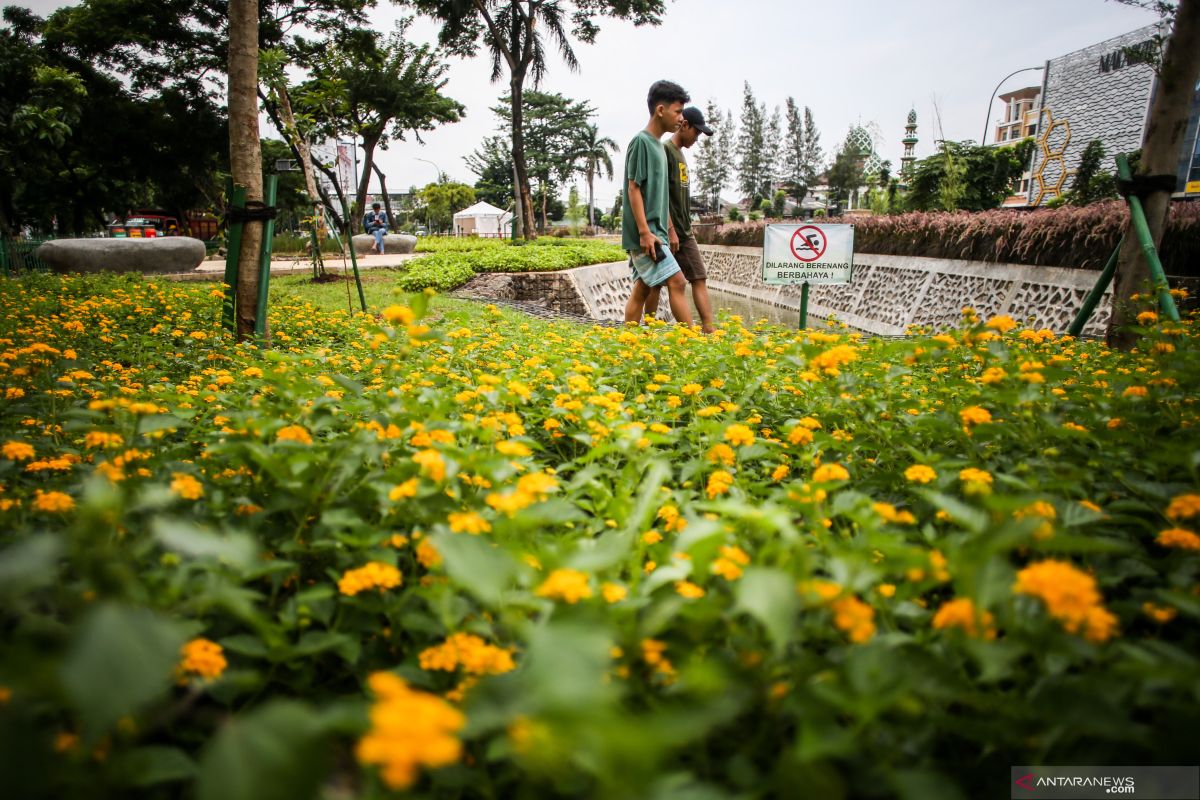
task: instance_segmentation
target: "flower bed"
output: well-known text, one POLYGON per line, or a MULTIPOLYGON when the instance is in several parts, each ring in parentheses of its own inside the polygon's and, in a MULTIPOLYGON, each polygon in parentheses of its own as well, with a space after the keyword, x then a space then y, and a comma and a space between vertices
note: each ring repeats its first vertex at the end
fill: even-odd
POLYGON ((406 291, 419 291, 426 288, 448 291, 462 285, 476 274, 496 272, 558 271, 575 267, 621 260, 627 257, 625 251, 616 245, 591 240, 541 239, 529 243, 513 244, 498 240, 464 238, 443 240, 425 239, 418 242, 418 250, 432 253, 405 263, 407 273, 399 279, 399 286, 406 291))
MULTIPOLYGON (((1128 211, 1123 201, 1111 201, 1088 206, 1028 211, 995 210, 984 212, 917 212, 887 216, 859 216, 844 220, 855 225, 855 248, 858 252, 1102 270, 1128 223, 1128 211)), ((1200 276, 1200 203, 1173 203, 1159 256, 1168 275, 1200 276)), ((762 247, 764 223, 746 223, 697 228, 697 240, 706 244, 762 247)))
POLYGON ((1131 354, 968 316, 961 330, 894 341, 743 325, 727 318, 711 339, 672 326, 610 330, 545 323, 435 298, 356 318, 294 298, 271 309, 276 350, 234 345, 220 335, 212 289, 127 279, 37 278, 0 283, 0 389, 7 399, 0 427, 0 763, 13 796, 196 794, 202 798, 378 796, 391 787, 422 797, 787 796, 801 786, 824 796, 991 796, 1007 785, 1012 763, 1189 763, 1200 706, 1196 696, 1200 567, 1196 326, 1140 319, 1151 335, 1131 354))

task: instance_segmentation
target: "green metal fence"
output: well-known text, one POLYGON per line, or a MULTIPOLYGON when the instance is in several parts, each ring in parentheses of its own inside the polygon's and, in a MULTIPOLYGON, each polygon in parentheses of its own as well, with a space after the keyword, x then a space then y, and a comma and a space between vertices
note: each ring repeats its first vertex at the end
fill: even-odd
POLYGON ((0 240, 0 273, 7 277, 17 274, 33 271, 48 271, 48 267, 36 254, 37 248, 46 240, 40 239, 22 239, 18 240, 0 240))

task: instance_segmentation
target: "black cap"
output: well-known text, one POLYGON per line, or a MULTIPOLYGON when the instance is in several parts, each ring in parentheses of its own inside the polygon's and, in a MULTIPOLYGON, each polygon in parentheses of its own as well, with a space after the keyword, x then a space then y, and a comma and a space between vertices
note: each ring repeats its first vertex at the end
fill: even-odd
POLYGON ((697 107, 688 107, 683 110, 682 115, 692 127, 705 134, 712 136, 713 130, 705 124, 703 113, 697 107))

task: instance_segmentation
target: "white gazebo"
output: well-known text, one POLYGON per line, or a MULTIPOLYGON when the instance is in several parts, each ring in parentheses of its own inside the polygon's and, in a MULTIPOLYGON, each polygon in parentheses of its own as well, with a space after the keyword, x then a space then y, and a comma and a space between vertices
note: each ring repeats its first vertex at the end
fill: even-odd
POLYGON ((486 202, 482 201, 454 214, 454 232, 456 236, 465 236, 504 237, 508 235, 509 227, 513 217, 512 213, 496 207, 486 202))

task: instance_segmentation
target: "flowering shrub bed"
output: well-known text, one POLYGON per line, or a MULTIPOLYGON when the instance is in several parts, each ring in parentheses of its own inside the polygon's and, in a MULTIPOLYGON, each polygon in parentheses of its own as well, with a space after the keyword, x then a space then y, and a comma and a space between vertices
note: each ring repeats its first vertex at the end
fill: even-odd
POLYGON ((628 255, 617 245, 588 240, 542 239, 520 244, 511 244, 504 241, 465 238, 443 240, 449 244, 441 247, 441 240, 421 240, 438 242, 439 246, 429 255, 406 262, 407 274, 400 279, 399 286, 406 291, 418 291, 429 288, 445 291, 457 288, 478 273, 502 272, 555 271, 581 266, 624 260, 628 255))
MULTIPOLYGON (((886 216, 857 216, 850 220, 855 226, 855 248, 858 252, 1102 270, 1128 224, 1129 214, 1124 201, 1111 201, 1085 206, 1030 211, 944 212, 917 212, 886 216)), ((1171 210, 1160 253, 1167 275, 1200 276, 1200 203, 1174 203, 1171 210)), ((697 228, 697 241, 709 244, 762 247, 764 222, 697 228)))
POLYGON ((191 795, 206 798, 377 796, 399 789, 420 797, 709 797, 825 796, 976 797, 1004 792, 1012 763, 1178 764, 1194 760, 1200 569, 1197 327, 1141 316, 1149 336, 1129 354, 967 314, 962 329, 896 341, 723 322, 712 338, 672 326, 609 330, 535 321, 454 301, 417 296, 372 318, 327 310, 295 297, 271 308, 276 350, 234 345, 220 335, 212 288, 130 280, 38 277, 0 283, 0 523, 0 767, 12 796, 191 795))

